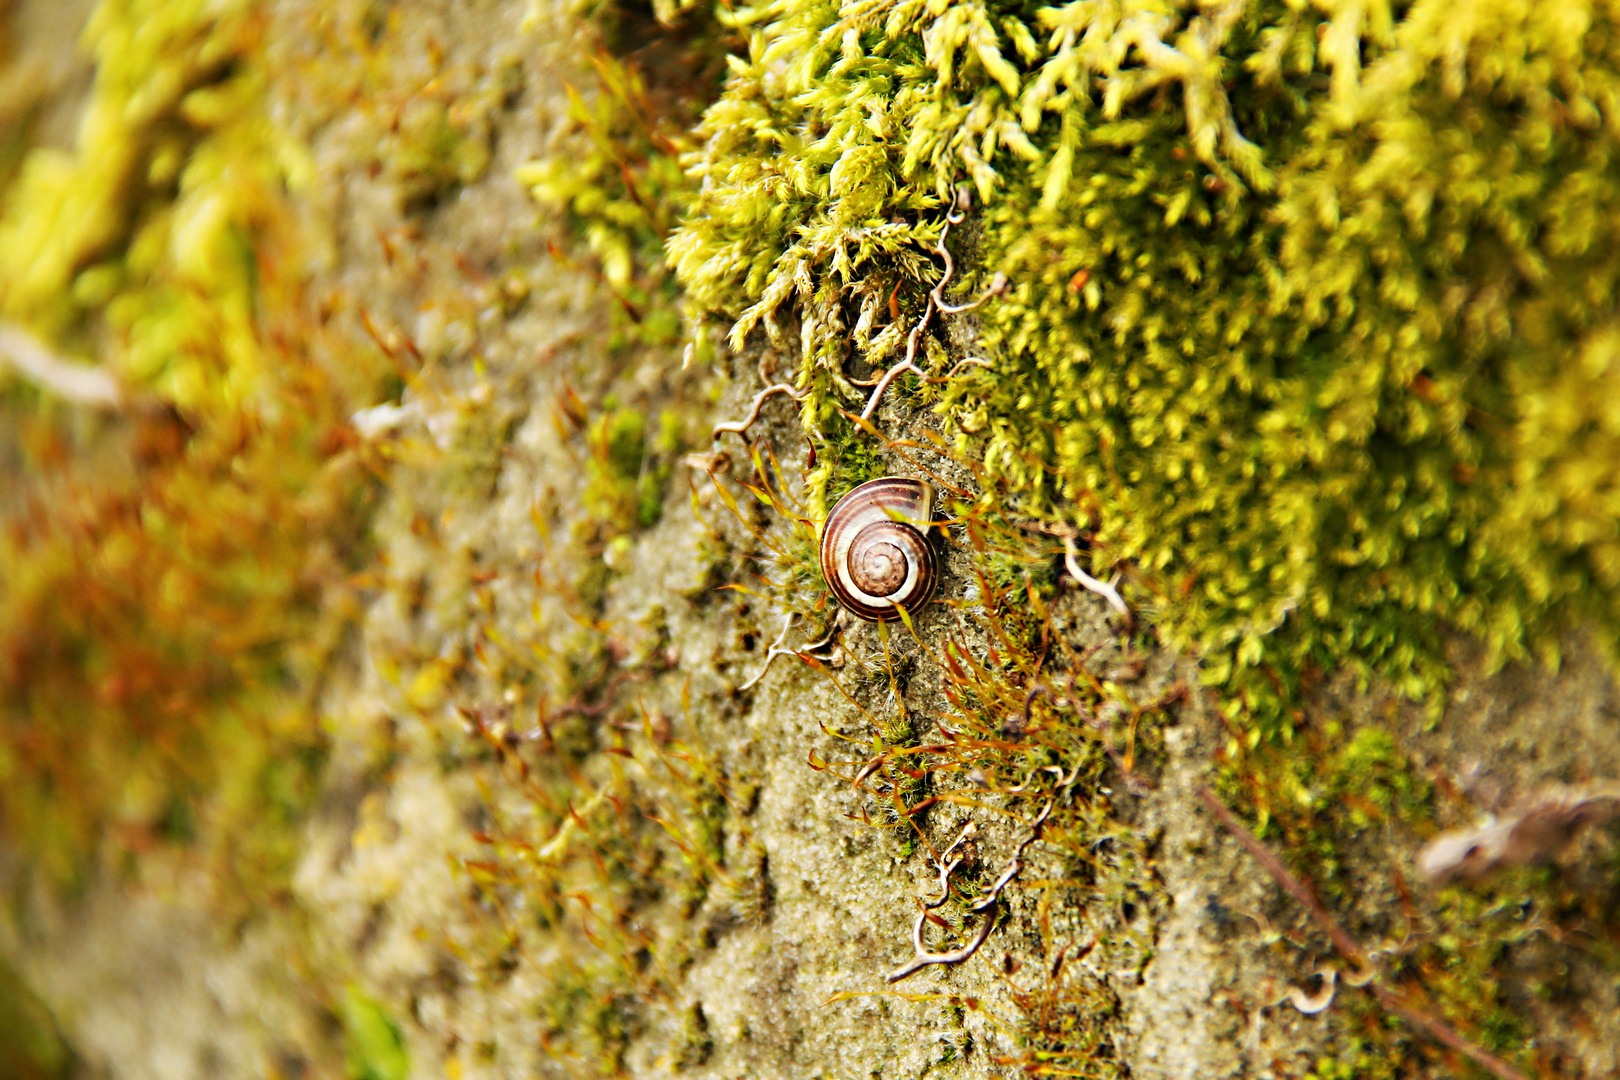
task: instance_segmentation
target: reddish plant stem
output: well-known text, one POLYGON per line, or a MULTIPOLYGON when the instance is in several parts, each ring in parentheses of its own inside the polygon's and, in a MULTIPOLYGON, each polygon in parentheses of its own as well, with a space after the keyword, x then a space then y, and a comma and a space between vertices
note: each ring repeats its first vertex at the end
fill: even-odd
MULTIPOLYGON (((1199 785, 1195 793, 1207 809, 1262 866, 1282 888, 1304 907, 1327 934, 1339 954, 1358 967, 1371 971, 1366 953, 1332 916, 1310 885, 1295 875, 1247 829, 1207 786, 1199 785)), ((1439 1019, 1414 1006, 1406 996, 1383 982, 1375 971, 1368 987, 1383 1006, 1413 1027, 1445 1046, 1465 1056, 1500 1080, 1531 1080, 1526 1075, 1507 1062, 1474 1043, 1439 1019)))

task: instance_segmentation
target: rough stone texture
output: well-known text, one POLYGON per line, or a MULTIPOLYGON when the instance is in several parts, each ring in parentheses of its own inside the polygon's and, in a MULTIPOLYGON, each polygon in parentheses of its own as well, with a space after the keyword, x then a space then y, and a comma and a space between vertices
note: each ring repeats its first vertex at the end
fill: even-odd
MULTIPOLYGON (((322 34, 328 5, 281 0, 266 27, 284 63, 276 114, 313 147, 317 178, 299 197, 327 240, 315 273, 363 341, 358 312, 408 336, 426 360, 390 433, 396 461, 376 527, 382 581, 322 702, 332 752, 323 799, 305 827, 291 896, 246 927, 220 927, 186 866, 157 862, 132 879, 102 879, 72 901, 35 897, 7 930, 3 949, 53 1009, 89 1074, 133 1078, 338 1075, 343 1067, 331 1013, 334 988, 353 980, 399 1020, 416 1076, 593 1076, 595 1064, 548 1055, 538 1020, 554 987, 537 973, 560 946, 534 925, 521 929, 517 961, 494 977, 459 960, 486 938, 489 916, 470 896, 462 861, 479 857, 474 834, 485 801, 521 807, 490 766, 465 763, 476 743, 461 712, 522 700, 490 678, 419 694, 408 677, 437 658, 466 655, 486 625, 513 641, 565 656, 578 630, 572 612, 534 575, 566 575, 581 551, 584 457, 558 410, 566 386, 587 397, 677 407, 692 431, 741 413, 757 388, 749 361, 729 374, 681 373, 671 352, 605 348, 614 300, 596 279, 544 253, 550 229, 511 172, 543 150, 569 150, 564 84, 590 85, 584 47, 561 5, 536 5, 538 27, 522 28, 529 4, 426 2, 386 9, 393 24, 384 92, 339 109, 326 94, 356 59, 322 34), (470 84, 508 64, 522 67, 522 91, 491 114, 493 158, 478 180, 419 205, 388 167, 389 108, 438 75, 470 84), (493 293, 512 274, 528 286, 528 303, 504 317, 493 293), (484 596, 494 614, 473 619, 484 596)), ((694 1078, 1004 1076, 994 1057, 1012 1052, 1009 957, 1021 955, 1026 976, 1051 960, 1029 950, 1041 917, 1034 889, 1009 893, 1012 916, 970 964, 920 973, 890 997, 882 975, 907 958, 916 900, 936 888, 931 863, 855 820, 859 796, 806 758, 848 759, 829 729, 868 742, 866 723, 824 677, 780 660, 750 696, 733 690, 755 674, 778 618, 716 597, 684 468, 670 487, 661 521, 618 555, 600 620, 632 652, 659 647, 647 627, 666 622, 676 662, 638 688, 639 701, 758 789, 747 821, 768 862, 765 911, 729 916, 715 899, 689 919, 655 912, 665 929, 694 935, 691 963, 674 977, 674 997, 648 1002, 623 1057, 627 1074, 652 1078, 674 1070, 688 1019, 698 1005, 714 1047, 684 1067, 694 1078), (952 1011, 947 995, 977 998, 980 1009, 952 1011)), ((1285 999, 1327 953, 1301 914, 1193 798, 1227 733, 1197 697, 1171 716, 1162 765, 1114 803, 1145 842, 1160 895, 1133 913, 1151 950, 1121 969, 1076 959, 1120 1003, 1115 1052, 1138 1079, 1304 1076, 1341 1014, 1300 1015, 1285 999)), ((1419 769, 1454 779, 1471 772, 1509 795, 1548 781, 1620 776, 1615 685, 1607 663, 1579 644, 1561 672, 1518 668, 1488 676, 1465 661, 1449 707, 1437 722, 1374 692, 1335 684, 1311 708, 1356 722, 1393 715, 1419 769)), ((1588 1077, 1616 1074, 1620 1005, 1612 973, 1541 941, 1526 944, 1522 964, 1572 963, 1566 1004, 1531 1002, 1537 1026, 1576 1048, 1588 1077)), ((919 717, 948 715, 931 660, 907 655, 906 705, 919 717)), ((1073 943, 1111 932, 1108 912, 1078 907, 1045 913, 1073 943)), ((1065 601, 1071 636, 1106 641, 1103 603, 1083 594, 1065 601)), ((1000 866, 1024 828, 985 814, 980 842, 986 865, 1000 866)), ((1191 660, 1153 656, 1140 691, 1144 700, 1197 670, 1191 660)), ((1388 835, 1361 854, 1371 874, 1390 858, 1409 864, 1419 838, 1388 835)), ((969 811, 945 806, 927 826, 936 848, 950 843, 969 811)), ((783 454, 796 445, 788 408, 778 399, 765 425, 783 454)), ((1036 845, 1025 881, 1062 874, 1062 860, 1036 845)), ((937 648, 947 620, 938 608, 920 622, 923 643, 937 648)), ((965 596, 964 554, 950 557, 948 594, 965 596)), ((595 756, 581 782, 606 785, 612 763, 595 756)), ((846 647, 877 653, 876 632, 858 627, 846 647)), ((1609 858, 1594 836, 1571 862, 1609 858)), ((25 24, 45 8, 28 2, 13 19, 25 24)))
POLYGON ((272 1074, 274 1069, 295 1076, 303 1054, 329 1041, 306 988, 287 960, 294 943, 281 927, 261 927, 227 941, 194 896, 202 882, 179 880, 168 889, 98 888, 65 911, 41 902, 30 909, 33 920, 20 931, 6 934, 5 950, 20 966, 36 993, 48 1003, 87 1076, 147 1078, 272 1074))

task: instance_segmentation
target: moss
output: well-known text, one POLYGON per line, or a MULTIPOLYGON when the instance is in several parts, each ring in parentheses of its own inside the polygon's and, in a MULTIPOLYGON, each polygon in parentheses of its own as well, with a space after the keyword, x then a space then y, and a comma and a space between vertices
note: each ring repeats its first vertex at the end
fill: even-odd
POLYGON ((353 985, 345 986, 339 1001, 338 1012, 346 1038, 346 1062, 349 1080, 403 1080, 411 1074, 409 1060, 398 1026, 378 1004, 353 985))
POLYGON ((395 145, 382 158, 398 182, 407 206, 418 208, 434 203, 455 187, 475 181, 487 167, 490 156, 488 119, 483 115, 468 116, 464 103, 457 115, 449 104, 423 96, 413 96, 401 112, 395 145))
MULTIPOLYGON (((767 869, 749 824, 755 787, 700 745, 688 721, 650 714, 620 687, 664 662, 656 650, 637 662, 621 640, 598 641, 607 662, 581 677, 570 703, 540 702, 542 740, 537 746, 512 737, 507 727, 474 718, 474 727, 501 771, 487 778, 489 827, 477 835, 485 853, 464 863, 479 902, 474 922, 487 937, 462 955, 473 974, 502 981, 508 973, 493 959, 519 947, 526 924, 537 919, 557 947, 525 956, 548 989, 541 1003, 542 1051, 556 1060, 581 1060, 602 1075, 622 1072, 628 1047, 644 1033, 648 1010, 671 999, 685 970, 710 936, 742 919, 758 918, 770 901, 767 869), (495 794, 498 789, 517 794, 516 802, 495 794)), ((686 1013, 668 1061, 673 1068, 700 1065, 714 1045, 699 1005, 686 1013)))
POLYGON ((675 414, 667 409, 660 415, 656 430, 649 436, 647 419, 635 409, 612 407, 591 422, 586 435, 589 451, 585 493, 586 511, 613 536, 655 525, 663 511, 667 486, 672 474, 675 454, 681 449, 681 434, 675 414))
POLYGON ((48 401, 8 393, 6 404, 37 448, 0 541, 0 759, 6 829, 51 882, 74 881, 100 846, 137 851, 159 841, 200 846, 223 866, 222 904, 243 913, 290 868, 290 820, 308 803, 323 753, 312 707, 295 687, 322 667, 343 630, 342 578, 354 567, 368 502, 344 425, 344 386, 364 385, 367 364, 332 342, 304 308, 300 228, 285 199, 304 158, 270 123, 263 103, 266 74, 256 18, 249 4, 107 3, 97 8, 86 33, 97 71, 73 149, 32 149, 5 194, 0 220, 0 312, 71 351, 94 344, 100 364, 128 385, 133 402, 123 420, 99 429, 99 459, 112 467, 79 470, 68 453, 74 423, 48 401), (341 356, 339 377, 309 357, 341 356))
MULTIPOLYGON (((0 98, 0 190, 4 190, 12 181, 30 146, 33 128, 42 102, 48 92, 48 87, 25 87, 20 80, 14 80, 11 89, 0 98)), ((13 65, 21 59, 11 24, 14 4, 9 2, 0 4, 0 64, 13 65)))
POLYGON ((72 1075, 75 1060, 46 1008, 8 965, 0 964, 0 1066, 8 1076, 21 1080, 54 1080, 72 1075))
POLYGON ((1366 828, 1377 820, 1391 815, 1410 820, 1428 801, 1429 785, 1414 775, 1391 733, 1376 727, 1366 727, 1357 731, 1331 765, 1330 799, 1340 800, 1347 807, 1349 823, 1353 828, 1366 828))
MULTIPOLYGON (((1557 1000, 1573 964, 1613 971, 1616 955, 1550 947, 1545 938, 1581 924, 1601 936, 1613 933, 1615 882, 1600 871, 1590 878, 1567 867, 1516 868, 1474 884, 1424 890, 1399 854, 1438 833, 1449 787, 1415 764, 1391 731, 1374 724, 1356 726, 1335 720, 1309 724, 1290 745, 1274 745, 1243 756, 1223 779, 1227 801, 1257 819, 1298 876, 1312 883, 1355 939, 1382 944, 1386 983, 1482 1046, 1529 1071, 1556 1041, 1540 1030, 1532 1000, 1557 1000)), ((1340 994, 1346 1021, 1329 1045, 1333 1055, 1314 1066, 1319 1077, 1412 1075, 1434 1065, 1440 1053, 1366 997, 1340 994)))
MULTIPOLYGON (((1050 571, 1052 558, 1035 536, 1011 523, 1004 508, 967 507, 960 521, 979 591, 978 599, 938 601, 957 610, 937 634, 907 636, 868 660, 848 655, 837 673, 823 669, 842 688, 874 682, 891 693, 849 696, 873 732, 869 744, 851 747, 850 777, 812 754, 811 767, 827 769, 868 794, 866 823, 893 829, 912 840, 902 854, 937 850, 942 840, 924 827, 928 811, 941 804, 981 810, 991 797, 1006 808, 998 849, 1024 840, 1029 821, 1051 800, 1039 848, 1053 859, 1039 879, 1029 870, 1017 889, 1040 914, 1024 925, 1031 936, 1004 957, 1002 970, 1016 1015, 993 1019, 1022 1050, 995 1060, 1037 1074, 1119 1077, 1126 1068, 1114 1053, 1120 1010, 1111 990, 1092 971, 1141 970, 1153 953, 1151 921, 1169 903, 1150 867, 1141 833, 1120 819, 1111 784, 1132 783, 1138 769, 1151 769, 1159 752, 1161 711, 1179 692, 1156 681, 1129 687, 1098 676, 1118 657, 1097 647, 1082 652, 1061 624, 1076 615, 1073 593, 1064 596, 1050 571), (941 705, 926 745, 912 728, 898 674, 926 664, 939 670, 941 705), (1072 964, 1078 936, 1091 939, 1080 954, 1094 953, 1086 965, 1072 964), (981 607, 990 616, 981 623, 968 614, 981 607)), ((950 927, 935 930, 945 948, 970 936, 968 906, 1005 868, 999 860, 974 852, 952 879, 953 895, 939 913, 950 927)))
POLYGON ((1438 619, 1483 635, 1500 658, 1555 652, 1558 630, 1583 617, 1615 627, 1620 580, 1611 559, 1615 454, 1604 404, 1612 395, 1609 204, 1619 190, 1607 173, 1615 11, 1480 3, 1461 21, 1442 3, 1415 3, 1396 26, 1389 8, 1263 3, 1208 10, 1173 5, 1130 15, 1111 5, 929 4, 899 1, 852 9, 799 3, 735 17, 750 39, 687 162, 703 188, 670 243, 671 259, 696 308, 728 324, 734 345, 763 323, 778 338, 791 313, 804 346, 805 424, 819 432, 862 398, 845 365, 892 361, 940 268, 931 253, 954 190, 967 184, 981 203, 973 241, 956 247, 977 281, 1005 271, 1012 289, 979 313, 980 348, 994 364, 951 380, 935 408, 1025 513, 1071 519, 1090 531, 1095 569, 1130 562, 1136 603, 1156 609, 1167 640, 1206 653, 1206 678, 1267 731, 1280 731, 1301 669, 1350 663, 1384 672, 1412 694, 1431 693, 1443 676, 1434 628, 1438 619))
POLYGON ((714 1047, 714 1040, 708 1021, 700 1003, 695 1003, 683 1012, 680 1034, 670 1062, 677 1071, 704 1064, 709 1059, 714 1047))
MULTIPOLYGON (((938 379, 970 349, 992 359, 938 384, 901 382, 879 422, 919 438, 934 413, 973 491, 951 503, 972 597, 920 635, 896 630, 881 656, 823 668, 871 726, 850 751, 879 766, 860 779, 874 820, 923 851, 929 806, 995 792, 1010 836, 1052 796, 1044 848, 1061 862, 1051 879, 1019 884, 1045 920, 1032 930, 1034 962, 1008 974, 1021 1053, 1005 1063, 1033 1074, 1118 1075, 1119 1004, 1092 971, 1141 971, 1165 901, 1149 855, 1109 789, 1151 771, 1161 752, 1159 714, 1185 691, 1135 686, 1108 667, 1151 639, 1081 647, 1074 596, 1059 581, 1060 547, 1023 526, 1067 520, 1085 529, 1093 570, 1125 564, 1133 607, 1172 645, 1194 650, 1233 721, 1227 780, 1336 904, 1372 883, 1357 855, 1381 827, 1432 831, 1434 793, 1384 729, 1302 725, 1296 699, 1317 671, 1346 665, 1395 677, 1405 691, 1430 693, 1444 674, 1435 647, 1441 623, 1481 632, 1500 656, 1546 651, 1576 617, 1615 624, 1611 108, 1614 19, 1481 0, 1453 19, 1455 5, 831 4, 796 1, 711 15, 693 4, 599 6, 599 83, 575 89, 571 118, 592 151, 582 161, 545 159, 518 175, 586 253, 618 304, 614 349, 668 346, 683 302, 694 362, 718 325, 737 354, 779 363, 809 392, 802 414, 819 464, 783 484, 792 467, 760 442, 716 488, 738 527, 715 526, 715 556, 750 593, 735 609, 751 663, 781 611, 828 617, 812 522, 826 504, 918 447, 887 444, 844 414, 864 403, 866 375, 895 361, 942 271, 934 249, 960 188, 972 188, 971 217, 949 235, 959 274, 948 295, 967 297, 996 270, 1012 287, 971 319, 936 320, 919 360, 938 379), (636 63, 656 46, 682 58, 740 44, 722 97, 689 132, 691 102, 709 98, 636 63), (923 744, 907 685, 936 665, 950 745, 923 744), (1084 911, 1093 963, 1064 962, 1084 911)), ((68 348, 108 341, 107 364, 178 412, 149 422, 166 449, 124 488, 98 486, 0 548, 0 625, 11 670, 40 671, 35 694, 5 697, 6 821, 71 863, 109 819, 176 842, 227 836, 253 861, 282 866, 324 756, 308 705, 287 684, 311 685, 343 619, 319 613, 323 595, 341 608, 365 491, 347 438, 339 373, 314 368, 295 312, 302 252, 279 201, 307 167, 254 104, 262 95, 254 21, 247 6, 105 4, 94 38, 106 51, 86 141, 73 154, 30 158, 0 220, 0 304, 68 348), (152 19, 157 46, 126 41, 139 20, 152 19)), ((411 598, 455 643, 423 657, 372 657, 426 724, 438 724, 477 666, 518 691, 489 712, 466 710, 480 746, 438 747, 489 787, 467 918, 483 934, 456 945, 473 976, 504 986, 538 924, 558 943, 537 971, 546 1050, 589 1071, 621 1071, 649 1003, 667 1001, 716 926, 764 917, 772 900, 768 864, 751 836, 749 782, 662 717, 636 711, 631 687, 660 671, 664 649, 615 638, 604 618, 614 562, 659 521, 676 460, 691 441, 676 414, 640 401, 565 404, 586 479, 582 536, 543 535, 544 547, 579 557, 576 576, 534 581, 575 625, 530 656, 496 654, 494 602, 462 552, 411 598)), ((1399 974, 1472 1035, 1507 1053, 1528 1053, 1503 985, 1503 962, 1524 933, 1514 909, 1572 903, 1546 877, 1444 896, 1399 974)), ((472 96, 413 89, 378 163, 417 213, 486 169, 493 112, 514 90, 497 71, 472 96)), ((1389 1063, 1429 1054, 1370 1005, 1355 1008, 1323 1075, 1400 1075, 1389 1063)), ((346 994, 341 1008, 358 1076, 405 1071, 398 1027, 373 1001, 346 994)), ((449 495, 487 500, 510 430, 470 423, 445 474, 449 495)), ((671 1066, 700 1066, 714 1046, 700 1005, 681 1015, 671 1066)), ((954 934, 973 890, 998 868, 982 858, 944 911, 954 934)), ((520 278, 499 286, 501 310, 524 302, 520 278)), ((388 34, 387 11, 371 11, 373 44, 388 34)))
POLYGON ((691 145, 686 130, 697 109, 711 99, 717 87, 721 37, 706 6, 660 2, 654 12, 635 4, 588 4, 581 16, 597 28, 596 85, 586 90, 568 86, 570 121, 591 140, 586 156, 541 157, 518 168, 517 178, 541 204, 557 212, 593 256, 598 272, 620 304, 613 343, 664 346, 678 342, 682 330, 673 282, 661 257, 662 246, 690 200, 691 186, 682 169, 681 156, 691 145))

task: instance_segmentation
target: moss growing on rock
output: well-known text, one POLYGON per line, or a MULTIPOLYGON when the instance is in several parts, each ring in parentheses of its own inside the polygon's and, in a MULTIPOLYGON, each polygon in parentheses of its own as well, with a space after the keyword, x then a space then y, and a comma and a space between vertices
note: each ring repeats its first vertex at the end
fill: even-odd
POLYGON ((1422 695, 1442 678, 1435 627, 1441 621, 1482 634, 1500 658, 1556 653, 1556 633, 1579 616, 1617 625, 1616 471, 1613 199, 1615 11, 1610 6, 1418 3, 1403 12, 1360 4, 933 4, 911 1, 857 5, 779 4, 746 11, 750 47, 700 129, 703 145, 689 160, 702 189, 669 251, 695 306, 729 323, 736 344, 762 321, 778 333, 795 320, 805 352, 806 423, 822 431, 865 396, 848 382, 847 362, 890 363, 941 269, 929 253, 958 186, 977 193, 977 235, 958 256, 1012 281, 963 331, 993 363, 951 379, 937 408, 1023 512, 1071 519, 1091 532, 1096 569, 1131 564, 1137 602, 1154 607, 1169 641, 1206 653, 1205 677, 1276 731, 1300 672, 1312 666, 1367 665, 1422 695))
MULTIPOLYGON (((501 42, 520 12, 489 3, 490 32, 454 4, 297 8, 271 61, 245 8, 209 6, 165 40, 240 45, 155 125, 150 159, 107 158, 131 232, 85 245, 20 318, 111 363, 186 415, 149 470, 83 515, 50 517, 0 551, 2 657, 38 676, 33 694, 1 692, 7 750, 50 744, 50 766, 15 752, 6 826, 44 836, 57 777, 118 792, 116 835, 293 846, 313 836, 295 887, 334 947, 310 979, 354 986, 340 1006, 354 1072, 476 1074, 851 1073, 1151 1075, 1186 1064, 1235 1074, 1281 1045, 1324 1075, 1408 1075, 1447 1063, 1349 988, 1325 1016, 1276 1024, 1279 980, 1305 981, 1328 947, 1187 804, 1212 761, 1225 765, 1226 795, 1387 965, 1388 978, 1478 1041, 1528 1066, 1538 1052, 1520 991, 1577 996, 1547 971, 1607 976, 1614 959, 1540 953, 1536 934, 1612 936, 1613 874, 1580 898, 1545 871, 1409 900, 1405 856, 1447 820, 1444 768, 1415 760, 1395 715, 1341 724, 1310 692, 1324 669, 1377 667, 1419 694, 1438 680, 1435 620, 1496 629, 1496 655, 1534 646, 1570 617, 1608 614, 1605 294, 1570 288, 1584 265, 1606 289, 1605 189, 1607 8, 1580 22, 1494 3, 1436 6, 1090 3, 1063 5, 784 2, 709 16, 688 3, 599 7, 581 40, 501 42), (778 650, 819 637, 833 614, 816 568, 814 519, 831 498, 870 475, 938 471, 952 535, 940 599, 885 636, 856 629, 797 664, 778 650), (733 375, 797 378, 811 454, 774 398, 747 451, 680 457, 704 438, 715 385, 673 376, 679 294, 660 247, 669 246, 696 313, 730 332, 733 375), (317 322, 364 329, 395 365, 397 399, 348 428, 336 392, 354 354, 297 315, 303 249, 277 197, 308 182, 334 230, 317 322), (922 935, 940 949, 973 940, 976 898, 1022 856, 980 953, 880 993, 951 840, 977 829, 922 935), (1001 270, 1010 289, 931 323, 915 355, 936 382, 900 381, 869 428, 850 420, 928 309, 947 226, 957 273, 934 302, 973 298, 1001 270), (688 132, 699 92, 632 71, 649 56, 715 56, 725 33, 743 39, 724 97, 688 132), (1121 564, 1142 631, 1125 630, 1059 570, 1082 529, 1094 571, 1121 564), (377 558, 356 575, 349 529, 364 512, 345 462, 368 466, 387 488, 377 558), (1199 653, 1233 719, 1222 729, 1154 633, 1199 653), (252 105, 269 76, 317 146, 308 161, 252 105), (510 170, 537 152, 518 177, 581 243, 544 252, 510 170), (316 819, 293 829, 324 757, 307 695, 320 686, 333 753, 316 819), (370 610, 336 674, 320 662, 361 597, 370 610), (1528 196, 1531 173, 1568 197, 1528 196), (152 672, 131 689, 107 671, 152 672)), ((1547 1015, 1605 1024, 1599 999, 1547 1015)), ((34 213, 50 186, 12 189, 34 213)), ((104 27, 145 7, 107 3, 104 27)))

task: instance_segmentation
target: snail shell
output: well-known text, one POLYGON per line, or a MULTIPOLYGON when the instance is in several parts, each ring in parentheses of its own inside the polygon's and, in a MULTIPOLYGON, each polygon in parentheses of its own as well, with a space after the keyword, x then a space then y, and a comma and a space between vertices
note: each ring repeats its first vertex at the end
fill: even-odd
POLYGON ((930 538, 933 488, 924 481, 886 476, 857 486, 836 503, 824 523, 820 543, 820 562, 824 578, 838 602, 855 615, 874 622, 899 618, 898 604, 911 615, 930 599, 937 585, 938 559, 930 538))

